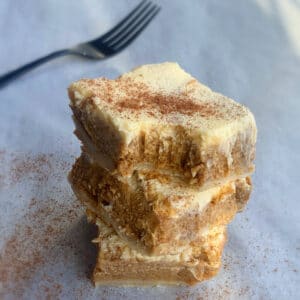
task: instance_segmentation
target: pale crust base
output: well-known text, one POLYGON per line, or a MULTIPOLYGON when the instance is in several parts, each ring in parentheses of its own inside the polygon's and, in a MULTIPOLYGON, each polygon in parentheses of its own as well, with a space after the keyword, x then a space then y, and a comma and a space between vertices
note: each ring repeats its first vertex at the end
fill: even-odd
POLYGON ((215 226, 226 225, 232 220, 236 213, 242 209, 248 200, 251 190, 251 183, 250 178, 235 181, 234 184, 226 185, 220 191, 205 208, 200 212, 189 210, 188 201, 186 207, 181 208, 181 215, 172 215, 172 211, 169 207, 168 197, 165 200, 163 195, 151 194, 151 190, 131 190, 130 186, 118 180, 108 172, 103 169, 91 164, 82 156, 76 162, 69 176, 72 187, 79 200, 86 206, 115 228, 116 232, 130 243, 133 248, 137 248, 142 252, 153 255, 172 253, 183 247, 201 242, 203 233, 211 227, 215 226), (159 199, 159 209, 155 209, 155 203, 151 202, 152 199, 159 199))
POLYGON ((109 261, 105 262, 103 261, 100 268, 97 264, 94 270, 92 279, 96 287, 97 286, 141 286, 168 285, 193 285, 213 277, 219 272, 220 266, 210 267, 204 264, 199 263, 197 277, 189 270, 184 267, 165 266, 152 264, 154 265, 146 267, 143 263, 136 263, 132 264, 128 262, 118 262, 118 263, 109 261))
MULTIPOLYGON (((112 231, 107 231, 107 225, 98 219, 97 223, 99 231, 99 236, 94 242, 98 243, 98 249, 99 249, 97 262, 93 274, 93 280, 96 286, 103 285, 143 286, 152 285, 192 285, 212 277, 218 273, 221 265, 221 258, 224 245, 226 241, 226 231, 225 227, 218 228, 207 234, 204 242, 195 249, 195 255, 188 258, 177 260, 173 260, 167 257, 161 256, 156 260, 153 261, 146 256, 139 256, 133 251, 128 252, 128 246, 112 231)), ((90 221, 95 218, 91 218, 91 213, 87 211, 90 221)))

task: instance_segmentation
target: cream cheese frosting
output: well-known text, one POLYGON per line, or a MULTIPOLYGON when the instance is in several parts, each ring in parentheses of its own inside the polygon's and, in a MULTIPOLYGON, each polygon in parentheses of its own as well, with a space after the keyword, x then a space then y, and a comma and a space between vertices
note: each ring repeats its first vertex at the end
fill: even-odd
MULTIPOLYGON (((98 118, 103 119, 119 131, 126 144, 130 143, 139 132, 148 130, 153 126, 170 125, 161 132, 167 136, 172 136, 172 124, 189 128, 191 136, 201 145, 217 143, 223 140, 229 143, 231 137, 249 127, 254 128, 256 127, 253 115, 247 108, 220 94, 213 92, 209 88, 198 82, 190 75, 180 68, 178 63, 166 63, 141 66, 115 80, 109 80, 102 78, 92 80, 88 79, 72 83, 71 88, 75 91, 74 104, 79 106, 88 98, 93 97, 94 105, 87 105, 87 109, 98 118), (167 100, 154 103, 151 98, 151 103, 145 103, 145 98, 149 97, 148 92, 153 99, 157 94, 175 97, 167 100), (174 106, 174 109, 161 110, 160 106, 174 106), (186 102, 191 108, 178 105, 179 101, 186 102), (115 109, 121 103, 120 110, 115 109), (125 104, 130 100, 133 104, 125 104), (147 88, 146 92, 141 90, 147 88)), ((256 139, 256 130, 251 130, 252 139, 256 139)), ((223 146, 225 152, 227 146, 223 146)))

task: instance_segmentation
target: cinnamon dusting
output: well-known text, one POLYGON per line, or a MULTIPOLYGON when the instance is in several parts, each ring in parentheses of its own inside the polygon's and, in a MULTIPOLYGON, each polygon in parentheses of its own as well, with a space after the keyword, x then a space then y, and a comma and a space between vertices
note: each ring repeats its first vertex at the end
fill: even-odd
MULTIPOLYGON (((10 234, 3 238, 4 243, 0 250, 0 297, 20 298, 31 289, 30 298, 35 299, 57 299, 61 296, 65 274, 56 272, 56 265, 67 264, 71 266, 75 264, 79 281, 87 285, 89 281, 86 277, 86 272, 92 256, 86 246, 81 245, 82 236, 78 236, 78 226, 82 229, 82 218, 83 212, 80 204, 75 199, 67 184, 59 185, 60 181, 65 179, 71 163, 63 160, 55 154, 8 153, 0 152, 0 161, 6 168, 0 170, 1 175, 4 179, 5 184, 4 188, 20 184, 25 182, 30 192, 33 196, 31 200, 25 198, 24 194, 16 195, 15 201, 27 203, 21 213, 21 217, 16 219, 17 224, 10 224, 11 228, 10 234), (52 194, 47 194, 48 189, 52 194)), ((74 295, 81 295, 83 286, 81 284, 73 291, 74 295)), ((90 239, 95 236, 88 236, 85 238, 90 239)), ((88 240, 83 242, 89 246, 88 240)), ((85 231, 79 234, 87 235, 85 231)))
POLYGON ((96 102, 95 97, 111 106, 112 105, 120 113, 126 110, 135 113, 143 112, 151 116, 157 116, 157 112, 161 115, 180 114, 189 116, 196 115, 207 119, 211 117, 228 119, 242 115, 243 111, 238 104, 228 101, 215 101, 213 93, 210 100, 207 96, 200 100, 196 97, 194 92, 197 88, 197 80, 192 80, 186 84, 186 89, 171 93, 166 93, 163 91, 155 91, 145 83, 128 78, 119 78, 115 80, 110 80, 102 77, 98 79, 83 79, 79 82, 84 86, 86 93, 85 99, 93 108, 96 102))

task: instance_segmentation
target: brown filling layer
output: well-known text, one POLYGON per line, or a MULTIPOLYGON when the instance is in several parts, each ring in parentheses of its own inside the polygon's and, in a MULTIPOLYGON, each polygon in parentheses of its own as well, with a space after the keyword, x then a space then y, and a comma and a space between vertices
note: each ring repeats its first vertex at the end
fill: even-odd
POLYGON ((230 165, 227 156, 220 149, 219 144, 202 149, 200 145, 195 144, 188 131, 179 126, 174 127, 175 137, 162 137, 160 128, 150 130, 149 132, 141 132, 139 137, 132 141, 126 148, 122 146, 118 166, 118 171, 122 174, 127 174, 133 170, 136 164, 143 163, 150 164, 154 170, 168 170, 185 182, 193 185, 202 186, 211 181, 222 180, 227 177, 252 173, 254 169, 253 161, 255 157, 255 147, 254 143, 251 139, 251 128, 237 135, 236 139, 230 150, 231 161, 230 165), (209 161, 211 165, 208 167, 209 161))

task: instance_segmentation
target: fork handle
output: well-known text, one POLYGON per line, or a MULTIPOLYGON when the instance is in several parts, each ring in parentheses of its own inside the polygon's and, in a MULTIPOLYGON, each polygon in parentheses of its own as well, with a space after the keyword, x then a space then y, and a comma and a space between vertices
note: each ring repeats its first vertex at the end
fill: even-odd
POLYGON ((14 70, 0 76, 0 88, 4 87, 7 84, 27 72, 37 67, 42 64, 47 62, 58 57, 67 55, 71 54, 75 54, 72 50, 66 49, 62 49, 64 50, 59 50, 33 61, 18 68, 14 70))

